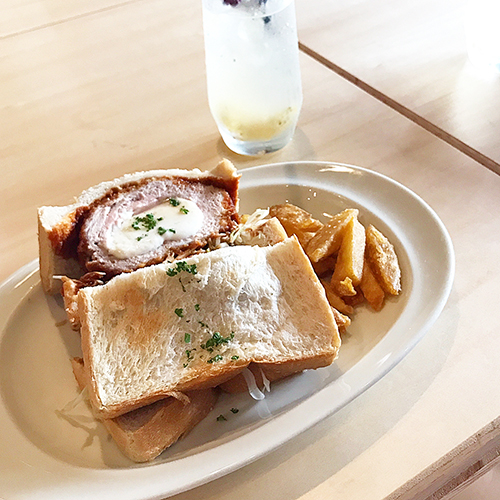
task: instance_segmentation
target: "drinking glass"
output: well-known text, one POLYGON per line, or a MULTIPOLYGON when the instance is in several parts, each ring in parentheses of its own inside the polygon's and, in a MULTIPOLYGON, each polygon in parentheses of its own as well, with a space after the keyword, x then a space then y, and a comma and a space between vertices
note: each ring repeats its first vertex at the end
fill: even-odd
POLYGON ((294 0, 203 0, 203 17, 208 97, 210 109, 225 144, 234 152, 245 155, 256 155, 281 149, 290 141, 294 133, 302 103, 302 94, 294 0))

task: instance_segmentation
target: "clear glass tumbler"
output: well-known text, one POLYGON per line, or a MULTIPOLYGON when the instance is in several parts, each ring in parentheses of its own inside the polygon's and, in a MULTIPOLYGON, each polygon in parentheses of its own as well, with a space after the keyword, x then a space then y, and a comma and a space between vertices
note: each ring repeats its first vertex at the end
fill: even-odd
POLYGON ((302 103, 302 96, 294 0, 203 0, 203 15, 208 95, 210 109, 224 142, 231 150, 244 155, 256 155, 281 149, 290 141, 294 133, 302 103))

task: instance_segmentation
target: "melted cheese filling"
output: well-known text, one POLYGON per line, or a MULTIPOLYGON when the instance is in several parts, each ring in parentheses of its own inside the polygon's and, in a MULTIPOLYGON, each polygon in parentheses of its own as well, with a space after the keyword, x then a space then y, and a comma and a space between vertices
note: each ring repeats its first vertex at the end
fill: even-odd
POLYGON ((108 232, 105 245, 109 253, 117 258, 124 259, 144 254, 154 250, 159 247, 166 241, 173 241, 182 240, 193 237, 202 227, 204 219, 203 213, 195 203, 187 199, 175 198, 166 201, 148 210, 138 214, 128 213, 116 224, 108 232))

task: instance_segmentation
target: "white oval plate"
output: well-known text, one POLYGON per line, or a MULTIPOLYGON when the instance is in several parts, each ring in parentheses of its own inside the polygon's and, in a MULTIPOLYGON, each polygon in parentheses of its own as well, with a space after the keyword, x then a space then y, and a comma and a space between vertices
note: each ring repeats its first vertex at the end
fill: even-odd
MULTIPOLYGON (((183 440, 173 446, 152 463, 144 465, 132 464, 121 455, 99 424, 91 423, 71 424, 57 414, 77 393, 68 359, 80 352, 78 335, 68 327, 60 300, 44 295, 40 286, 36 262, 26 265, 0 286, 0 427, 3 431, 0 446, 0 490, 4 499, 86 499, 101 498, 125 500, 163 498, 207 482, 243 466, 274 449, 345 405, 379 379, 400 361, 424 334, 440 313, 450 293, 454 271, 454 255, 448 232, 431 208, 407 188, 382 175, 357 167, 332 163, 299 162, 277 164, 247 169, 242 172, 240 196, 242 213, 286 201, 299 205, 319 217, 350 207, 359 208, 361 222, 374 224, 392 240, 399 256, 403 274, 403 294, 389 301, 381 312, 375 314, 363 306, 356 312, 336 363, 330 367, 304 373, 275 384, 265 400, 256 402, 247 394, 221 397, 215 410, 183 440), (221 413, 228 418, 223 423, 215 419, 221 413), (236 415, 229 412, 232 406, 240 409, 236 415)), ((85 407, 79 411, 89 416, 85 407)))

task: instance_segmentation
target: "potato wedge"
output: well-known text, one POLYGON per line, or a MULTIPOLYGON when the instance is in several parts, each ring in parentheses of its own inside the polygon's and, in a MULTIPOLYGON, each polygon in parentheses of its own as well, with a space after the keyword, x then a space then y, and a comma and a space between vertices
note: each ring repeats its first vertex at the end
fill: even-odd
POLYGON ((345 333, 346 329, 350 326, 351 322, 351 320, 348 316, 343 314, 334 307, 332 307, 332 310, 334 318, 340 333, 345 333))
POLYGON ((289 237, 290 236, 295 233, 302 247, 305 248, 317 231, 323 227, 323 223, 313 218, 310 213, 292 204, 286 203, 285 204, 275 205, 269 208, 269 214, 271 217, 275 217, 280 221, 289 237))
POLYGON ((308 243, 306 248, 306 252, 312 262, 317 262, 329 256, 334 254, 339 250, 346 227, 353 218, 356 218, 359 212, 357 209, 347 209, 332 217, 328 223, 318 230, 308 243))
POLYGON ((344 233, 339 251, 337 256, 337 260, 334 272, 332 276, 332 285, 340 295, 353 295, 352 292, 345 294, 345 286, 350 284, 345 279, 349 278, 351 282, 349 288, 358 286, 362 278, 365 250, 365 229, 361 223, 357 220, 357 217, 353 217, 347 224, 344 233))
POLYGON ((365 259, 362 278, 359 286, 365 298, 374 311, 379 311, 383 308, 385 297, 385 292, 376 279, 370 267, 369 263, 365 259))
POLYGON ((396 253, 394 247, 384 235, 371 224, 366 231, 366 257, 377 280, 386 293, 393 295, 398 295, 401 291, 401 271, 396 253))
POLYGON ((332 307, 344 314, 347 315, 353 314, 354 310, 352 306, 346 304, 344 300, 339 296, 333 288, 330 282, 328 282, 325 280, 321 280, 322 283, 325 289, 326 296, 329 303, 332 307))
POLYGON ((343 297, 344 302, 349 306, 350 306, 354 308, 361 304, 365 301, 365 298, 362 292, 359 288, 356 288, 356 294, 351 296, 347 296, 343 297))
POLYGON ((336 257, 332 255, 321 260, 317 262, 313 262, 312 264, 316 274, 320 277, 332 273, 335 267, 336 257))
POLYGON ((350 277, 347 277, 341 281, 334 282, 337 293, 342 297, 352 297, 356 295, 356 290, 350 277))

